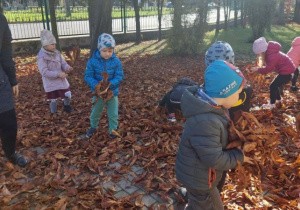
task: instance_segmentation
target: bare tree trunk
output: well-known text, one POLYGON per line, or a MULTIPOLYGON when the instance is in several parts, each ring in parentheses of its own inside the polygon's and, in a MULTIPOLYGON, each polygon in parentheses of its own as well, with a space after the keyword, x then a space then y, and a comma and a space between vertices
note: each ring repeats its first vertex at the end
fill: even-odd
POLYGON ((159 29, 159 33, 158 38, 160 42, 162 39, 161 27, 162 27, 161 23, 162 15, 164 0, 158 0, 158 17, 159 29))
POLYGON ((70 5, 70 0, 65 0, 65 5, 66 17, 70 17, 71 16, 70 5))
POLYGON ((89 8, 89 16, 90 36, 90 56, 92 55, 93 51, 97 48, 98 38, 102 33, 107 33, 112 34, 112 19, 111 14, 112 12, 113 0, 88 0, 89 8))
POLYGON ((220 10, 221 4, 220 0, 217 0, 217 15, 216 28, 215 35, 218 35, 219 34, 220 26, 220 10))
POLYGON ((294 15, 293 20, 294 21, 299 24, 300 22, 300 1, 298 0, 296 2, 296 3, 294 11, 294 15))
POLYGON ((223 0, 224 14, 225 24, 224 29, 227 30, 228 26, 228 16, 229 12, 228 11, 229 9, 228 4, 228 0, 223 0))
POLYGON ((181 28, 181 24, 182 10, 182 0, 174 0, 174 12, 173 27, 177 27, 181 28))
POLYGON ((278 24, 281 25, 285 25, 285 21, 284 6, 284 0, 280 0, 279 9, 278 24))
POLYGON ((244 0, 240 0, 241 2, 240 7, 241 5, 241 17, 240 24, 244 29, 245 25, 244 23, 245 19, 245 16, 244 18, 245 13, 244 2, 244 0))
POLYGON ((234 0, 234 27, 238 27, 238 0, 234 0))
MULTIPOLYGON (((264 21, 265 19, 266 28, 267 32, 271 32, 271 28, 274 17, 274 12, 276 9, 276 4, 277 0, 265 0, 264 3, 265 3, 264 7, 266 8, 265 11, 265 16, 264 21)), ((284 11, 284 7, 282 13, 283 17, 282 17, 284 22, 285 22, 284 11)), ((278 15, 280 16, 280 14, 278 15)), ((280 19, 280 17, 278 18, 280 19)))
POLYGON ((60 52, 61 50, 59 42, 59 38, 58 34, 56 18, 55 13, 55 0, 49 0, 49 4, 50 18, 52 32, 56 40, 56 47, 60 52))
POLYGON ((133 0, 133 3, 135 12, 136 28, 136 44, 140 44, 141 42, 141 36, 140 21, 139 9, 138 0, 133 0))

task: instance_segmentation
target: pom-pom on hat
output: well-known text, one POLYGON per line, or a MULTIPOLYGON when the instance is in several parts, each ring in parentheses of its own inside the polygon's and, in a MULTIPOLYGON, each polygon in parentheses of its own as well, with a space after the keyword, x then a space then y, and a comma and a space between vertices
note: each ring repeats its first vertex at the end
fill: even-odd
POLYGON ((116 45, 115 40, 111 35, 106 33, 102 33, 99 37, 98 39, 98 43, 97 47, 100 52, 102 49, 110 47, 115 48, 116 45))
POLYGON ((47 45, 54 44, 56 44, 56 40, 54 36, 51 31, 45 29, 41 31, 40 40, 41 38, 41 43, 43 47, 47 45))
POLYGON ((213 98, 226 98, 235 93, 240 87, 246 83, 246 79, 245 79, 243 74, 242 73, 238 68, 227 62, 222 60, 215 60, 206 70, 204 76, 205 90, 207 95, 213 98))
POLYGON ((253 46, 253 51, 255 54, 259 54, 265 52, 267 50, 268 44, 266 41, 267 40, 263 37, 260 37, 260 38, 254 41, 253 46))

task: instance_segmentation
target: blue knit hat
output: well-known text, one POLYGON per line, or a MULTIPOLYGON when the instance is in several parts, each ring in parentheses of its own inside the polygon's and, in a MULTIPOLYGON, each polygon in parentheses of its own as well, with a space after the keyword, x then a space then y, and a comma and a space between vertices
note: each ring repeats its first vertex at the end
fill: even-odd
POLYGON ((216 60, 206 69, 204 77, 205 89, 207 95, 213 98, 226 98, 235 93, 241 86, 245 84, 246 81, 242 73, 238 68, 227 62, 222 60, 216 60))
POLYGON ((116 45, 115 40, 111 35, 106 33, 102 33, 99 37, 98 39, 98 43, 97 47, 99 51, 100 51, 105 48, 112 47, 113 49, 116 45))

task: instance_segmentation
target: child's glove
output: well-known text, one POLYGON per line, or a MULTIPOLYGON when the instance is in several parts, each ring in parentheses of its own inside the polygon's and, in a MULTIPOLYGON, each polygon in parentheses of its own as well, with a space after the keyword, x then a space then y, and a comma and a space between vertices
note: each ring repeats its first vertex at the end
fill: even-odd
POLYGON ((60 72, 62 73, 59 73, 58 77, 61 78, 65 78, 69 75, 68 74, 64 72, 60 72))
POLYGON ((252 73, 258 71, 258 68, 256 67, 252 67, 249 69, 250 73, 252 73))
POLYGON ((65 72, 67 73, 71 73, 69 72, 73 71, 73 67, 71 67, 65 72))
POLYGON ((248 163, 252 165, 254 164, 253 159, 249 157, 245 156, 245 153, 244 156, 244 163, 248 163))

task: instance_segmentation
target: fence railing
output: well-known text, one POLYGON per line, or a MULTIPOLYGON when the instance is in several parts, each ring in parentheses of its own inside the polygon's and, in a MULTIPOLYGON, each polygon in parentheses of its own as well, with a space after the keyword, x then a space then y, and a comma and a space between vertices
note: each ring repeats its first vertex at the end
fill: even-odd
MULTIPOLYGON (((39 38, 41 29, 47 29, 51 30, 51 24, 49 24, 50 19, 48 1, 46 0, 33 0, 28 2, 34 2, 34 4, 28 5, 23 5, 19 2, 25 2, 27 1, 14 0, 12 4, 4 7, 4 14, 8 20, 10 28, 12 32, 13 39, 24 39, 39 38)), ((61 6, 59 4, 56 8, 56 16, 58 32, 59 36, 64 36, 85 35, 89 34, 88 7, 87 5, 78 5, 79 0, 68 0, 74 4, 61 6)), ((125 33, 134 32, 136 29, 136 25, 134 8, 131 6, 122 4, 123 1, 114 1, 119 3, 114 6, 112 12, 112 29, 113 33, 125 33)), ((140 19, 141 31, 158 30, 159 25, 158 22, 158 12, 155 5, 147 5, 140 8, 140 19)), ((164 29, 172 28, 173 10, 169 3, 163 6, 161 28, 164 29)), ((216 17, 216 9, 212 7, 209 11, 208 23, 215 23, 216 17)), ((196 18, 195 11, 191 9, 190 13, 187 15, 191 22, 196 18)), ((224 14, 221 12, 221 21, 224 21, 224 14)), ((232 12, 229 19, 233 19, 233 12, 232 12)), ((67 2, 65 1, 57 1, 60 2, 67 2)))
MULTIPOLYGON (((42 29, 51 29, 49 10, 48 6, 43 4, 43 0, 40 6, 18 6, 4 7, 4 14, 8 21, 12 33, 13 39, 23 39, 38 38, 42 29)), ((89 34, 88 7, 86 6, 69 6, 68 8, 64 6, 56 6, 56 19, 59 36, 63 36, 84 35, 89 34)), ((133 7, 120 5, 122 6, 114 6, 112 12, 112 29, 113 33, 122 33, 133 32, 136 28, 135 15, 133 7)), ((141 30, 158 30, 158 22, 157 11, 154 7, 140 8, 140 14, 141 30)), ((173 12, 173 8, 164 7, 162 21, 162 29, 166 29, 172 27, 171 19, 173 12)))

